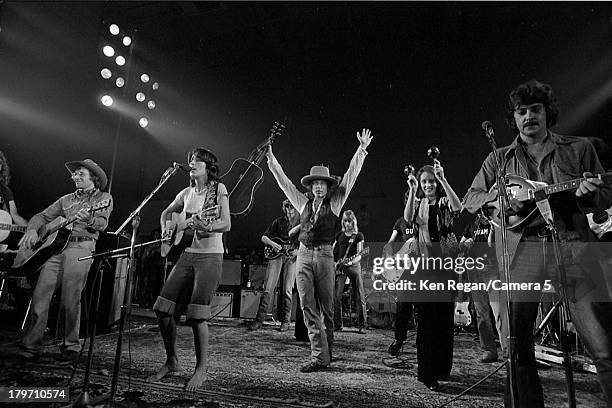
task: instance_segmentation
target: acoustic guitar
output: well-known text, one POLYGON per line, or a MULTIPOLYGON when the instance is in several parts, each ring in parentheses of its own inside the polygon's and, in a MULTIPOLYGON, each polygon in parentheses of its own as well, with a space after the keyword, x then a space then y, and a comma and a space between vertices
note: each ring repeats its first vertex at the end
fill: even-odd
POLYGON ((220 179, 226 187, 231 198, 230 203, 230 215, 235 216, 247 215, 253 205, 255 192, 263 181, 263 171, 259 165, 266 153, 268 146, 272 144, 275 138, 281 135, 285 128, 283 124, 276 121, 270 130, 270 136, 255 149, 251 153, 247 159, 241 158, 235 159, 229 171, 220 177, 220 179))
POLYGON ((166 222, 166 228, 160 250, 162 257, 173 257, 180 254, 185 248, 191 245, 193 240, 195 231, 189 225, 197 220, 202 221, 204 225, 208 225, 220 217, 220 205, 216 205, 203 209, 196 214, 172 213, 172 219, 166 222))
MULTIPOLYGON (((580 178, 550 185, 544 182, 534 181, 515 175, 507 175, 506 180, 507 191, 509 199, 515 199, 524 205, 523 209, 518 213, 508 216, 507 230, 518 230, 528 225, 532 220, 540 215, 540 213, 536 205, 535 200, 536 192, 542 191, 547 195, 553 194, 565 191, 572 191, 577 189, 582 181, 586 180, 586 178, 580 178)), ((499 208, 496 200, 486 204, 485 208, 485 213, 493 225, 500 227, 499 208)), ((608 179, 612 178, 612 172, 595 175, 590 178, 608 179)), ((490 193, 497 191, 497 183, 490 188, 490 193)))
MULTIPOLYGON (((58 254, 65 249, 69 241, 72 230, 67 227, 78 219, 73 216, 50 228, 44 228, 40 237, 33 247, 20 249, 16 256, 12 268, 21 268, 28 272, 36 272, 50 257, 58 254)), ((87 209, 91 214, 111 206, 111 199, 106 199, 95 203, 92 207, 87 204, 81 209, 87 209)))
POLYGON ((0 209, 0 242, 2 242, 9 236, 10 232, 21 232, 21 233, 25 232, 27 227, 18 225, 12 224, 12 218, 10 214, 6 211, 0 209))

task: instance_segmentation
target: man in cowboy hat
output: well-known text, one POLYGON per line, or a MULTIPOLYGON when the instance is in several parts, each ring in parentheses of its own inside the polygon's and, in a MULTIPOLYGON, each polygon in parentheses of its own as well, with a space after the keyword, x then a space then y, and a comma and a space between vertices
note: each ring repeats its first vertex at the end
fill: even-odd
POLYGON ((28 225, 27 230, 19 244, 21 248, 32 248, 39 239, 39 231, 43 226, 59 217, 76 220, 71 225, 72 231, 67 245, 62 252, 49 258, 42 267, 33 295, 28 323, 20 345, 21 351, 16 355, 27 360, 35 360, 40 356, 44 331, 46 327, 50 302, 56 288, 61 284, 61 309, 64 315, 64 337, 60 347, 61 353, 57 359, 64 361, 74 361, 78 358, 81 347, 79 337, 81 302, 81 295, 92 260, 77 262, 78 258, 88 256, 94 251, 99 232, 106 228, 112 208, 112 198, 110 194, 102 191, 107 187, 108 180, 105 171, 91 159, 65 163, 77 190, 61 197, 43 211, 33 216, 28 225), (88 209, 102 207, 94 212, 88 209))
POLYGON ((273 154, 270 146, 267 153, 268 165, 279 186, 296 209, 300 214, 300 230, 299 237, 300 245, 296 259, 297 284, 301 305, 311 344, 311 360, 301 368, 301 372, 313 372, 324 368, 330 364, 333 341, 333 305, 335 272, 332 249, 336 228, 341 210, 360 172, 372 138, 370 130, 364 128, 361 133, 357 132, 357 138, 360 144, 350 163, 349 167, 339 183, 337 179, 330 175, 328 167, 322 166, 313 166, 309 175, 304 176, 301 180, 302 185, 311 191, 307 195, 299 191, 285 174, 280 164, 273 154))

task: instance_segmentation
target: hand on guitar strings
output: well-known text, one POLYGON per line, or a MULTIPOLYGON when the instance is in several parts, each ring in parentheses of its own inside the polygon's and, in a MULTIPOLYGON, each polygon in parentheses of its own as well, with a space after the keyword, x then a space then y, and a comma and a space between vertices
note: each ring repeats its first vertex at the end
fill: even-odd
POLYGON ((87 209, 83 208, 84 209, 79 210, 75 216, 78 220, 87 224, 91 224, 93 220, 93 214, 89 211, 87 209))
POLYGON ((587 179, 582 181, 579 186, 575 193, 576 197, 580 197, 593 194, 593 193, 597 192, 604 183, 604 181, 598 178, 594 178, 592 173, 588 172, 584 172, 583 177, 587 179))
POLYGON ((37 231, 36 231, 32 229, 28 229, 24 234, 18 244, 21 249, 25 248, 26 249, 32 248, 35 245, 39 238, 37 231))

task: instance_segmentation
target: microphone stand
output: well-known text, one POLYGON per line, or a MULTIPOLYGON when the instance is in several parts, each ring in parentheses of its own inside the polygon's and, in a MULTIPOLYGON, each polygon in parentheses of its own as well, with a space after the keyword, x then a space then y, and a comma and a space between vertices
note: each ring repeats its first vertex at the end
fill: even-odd
POLYGON ((551 234, 557 270, 557 274, 560 300, 556 302, 551 310, 547 315, 538 328, 536 335, 541 332, 545 324, 551 317, 554 310, 559 310, 560 330, 560 345, 563 356, 563 364, 566 380, 566 386, 568 398, 568 408, 576 408, 576 402, 573 371, 571 359, 570 332, 569 334, 568 324, 571 320, 568 295, 567 297, 567 289, 568 286, 565 266, 561 256, 558 232, 554 224, 552 212, 546 194, 544 190, 538 190, 534 193, 538 208, 542 216, 546 222, 551 234))
MULTIPOLYGON (((507 194, 506 175, 496 153, 497 148, 492 133, 485 129, 485 133, 490 143, 495 164, 498 194, 497 198, 499 209, 499 213, 502 247, 502 265, 505 281, 510 283, 510 257, 508 247, 507 228, 507 221, 506 216, 509 206, 509 199, 507 194)), ((509 382, 510 394, 510 406, 514 408, 518 407, 518 391, 516 387, 517 361, 515 349, 516 338, 512 331, 511 319, 512 315, 510 307, 511 305, 511 293, 507 284, 505 292, 506 313, 509 337, 508 346, 508 358, 504 363, 507 368, 507 377, 509 382)))
MULTIPOLYGON (((95 399, 92 405, 97 405, 104 401, 108 401, 108 406, 114 406, 118 404, 114 401, 119 376, 122 348, 123 335, 126 319, 131 313, 133 285, 135 270, 135 255, 137 231, 140 223, 140 217, 139 212, 151 199, 157 192, 179 169, 179 165, 173 165, 166 170, 162 176, 159 183, 151 193, 146 197, 113 234, 119 235, 124 228, 131 222, 133 227, 129 254, 128 258, 129 262, 129 266, 126 279, 127 280, 119 323, 118 336, 110 393, 99 396, 95 399)), ((126 248, 121 249, 123 252, 126 248)), ((109 252, 115 252, 120 250, 118 250, 109 252)))

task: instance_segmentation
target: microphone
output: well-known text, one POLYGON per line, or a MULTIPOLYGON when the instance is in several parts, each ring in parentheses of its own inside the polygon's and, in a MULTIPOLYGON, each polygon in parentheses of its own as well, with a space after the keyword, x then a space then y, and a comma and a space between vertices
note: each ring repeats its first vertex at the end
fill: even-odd
POLYGON ((484 121, 481 126, 488 138, 489 137, 494 137, 493 125, 492 124, 490 121, 484 121))
POLYGON ((192 169, 188 164, 173 162, 173 167, 176 168, 180 169, 188 173, 190 173, 192 169))

